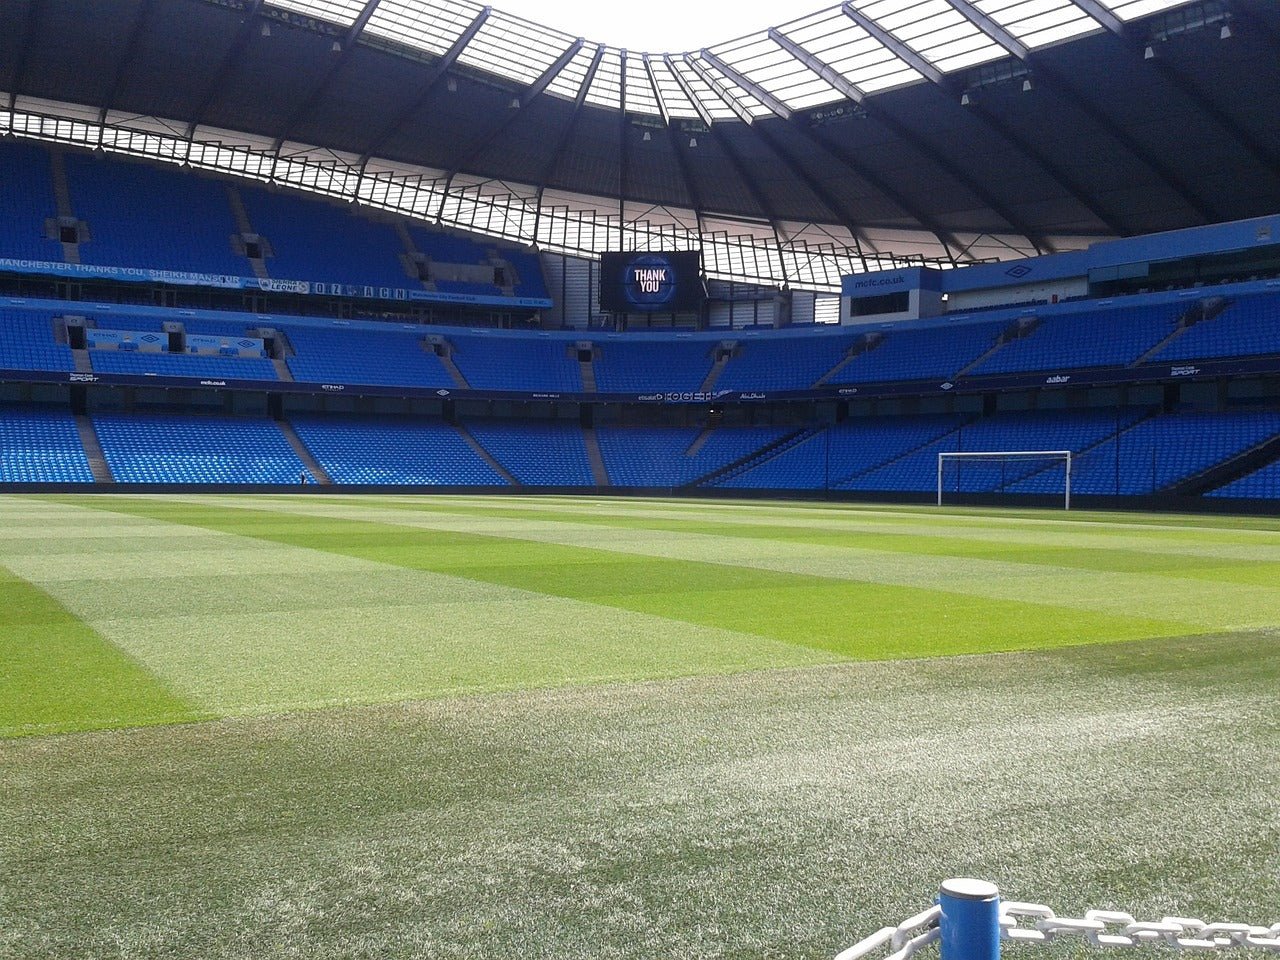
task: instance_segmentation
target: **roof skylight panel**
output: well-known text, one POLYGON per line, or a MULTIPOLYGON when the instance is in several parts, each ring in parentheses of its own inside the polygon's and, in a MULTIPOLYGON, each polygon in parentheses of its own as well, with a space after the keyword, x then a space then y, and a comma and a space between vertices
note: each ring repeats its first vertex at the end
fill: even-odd
POLYGON ((364 7, 364 0, 270 0, 269 6, 291 11, 346 27, 352 26, 364 7))
POLYGON ((650 56, 649 65, 669 116, 676 118, 698 118, 699 114, 674 76, 671 69, 661 56, 650 56))
POLYGON ((772 40, 766 33, 715 48, 711 51, 748 79, 793 109, 799 109, 843 99, 842 95, 823 79, 772 40))
POLYGON ((709 84, 719 98, 731 97, 753 117, 771 116, 773 112, 748 91, 726 76, 715 65, 699 55, 693 54, 690 58, 695 61, 710 78, 709 84))
POLYGON ((1003 48, 968 20, 945 0, 917 0, 913 4, 902 0, 872 0, 859 3, 854 2, 862 13, 876 21, 941 71, 955 70, 1000 58, 1008 54, 1003 48))
POLYGON ((437 55, 443 55, 482 10, 481 5, 462 0, 451 0, 426 4, 419 0, 382 0, 371 17, 365 29, 366 34, 383 37, 437 55))
POLYGON ((548 85, 547 93, 569 99, 573 99, 577 97, 598 47, 587 43, 548 85))
POLYGON ((699 104, 713 120, 730 120, 736 118, 736 113, 710 85, 706 83, 693 67, 682 58, 673 58, 672 63, 674 68, 685 81, 698 99, 699 104))
POLYGON ((621 74, 620 53, 614 49, 606 49, 592 84, 586 96, 586 101, 598 105, 617 108, 620 102, 621 91, 620 78, 621 74))
POLYGON ((974 5, 1028 46, 1032 48, 1060 41, 1098 29, 1100 25, 1072 0, 975 0, 974 5))
POLYGON ((841 12, 835 14, 817 15, 780 28, 786 35, 864 91, 872 91, 919 80, 921 75, 841 12))
POLYGON ((645 68, 642 54, 628 52, 626 63, 626 109, 631 112, 658 115, 660 111, 651 81, 645 68))
POLYGON ((1129 20, 1170 9, 1186 4, 1189 0, 1099 0, 1103 5, 1107 7, 1122 20, 1129 20))
POLYGON ((573 43, 573 38, 533 23, 515 18, 495 10, 489 17, 461 55, 460 62, 483 70, 526 83, 532 83, 573 43))

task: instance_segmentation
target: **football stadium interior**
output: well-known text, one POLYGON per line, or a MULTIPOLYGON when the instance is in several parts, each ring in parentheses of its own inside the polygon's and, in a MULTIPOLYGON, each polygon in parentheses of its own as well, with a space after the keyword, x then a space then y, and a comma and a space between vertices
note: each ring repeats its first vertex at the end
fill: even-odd
MULTIPOLYGON (((827 957, 927 906, 947 876, 986 877, 1020 901, 1160 917, 1248 920, 1247 928, 1138 927, 1089 915, 1069 951, 1016 942, 1055 938, 1051 913, 1004 914, 1006 950, 1085 956, 1114 928, 1133 946, 1279 950, 1280 701, 1280 5, 1273 0, 853 0, 815 10, 777 3, 773 27, 743 37, 727 13, 720 43, 694 50, 630 51, 467 0, 3 0, 0 10, 0 779, 0 957, 827 957)), ((949 940, 928 917, 873 944, 900 960, 949 940)))

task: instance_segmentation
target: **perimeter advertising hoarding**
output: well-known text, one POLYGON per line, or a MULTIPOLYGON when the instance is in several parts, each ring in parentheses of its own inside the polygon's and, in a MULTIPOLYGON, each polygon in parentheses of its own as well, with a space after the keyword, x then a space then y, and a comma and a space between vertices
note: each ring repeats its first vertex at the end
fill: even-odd
POLYGON ((670 313, 699 310, 704 298, 704 289, 701 276, 701 255, 699 251, 654 253, 636 252, 602 254, 600 273, 600 310, 617 314, 653 312, 670 313))

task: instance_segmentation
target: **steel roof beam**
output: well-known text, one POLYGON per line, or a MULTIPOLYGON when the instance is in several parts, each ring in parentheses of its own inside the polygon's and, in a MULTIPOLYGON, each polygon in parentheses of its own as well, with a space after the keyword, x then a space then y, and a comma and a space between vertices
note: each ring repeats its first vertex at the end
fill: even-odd
MULTIPOLYGON (((1031 146, 1022 138, 1015 135, 999 120, 979 106, 970 110, 992 131, 1029 159, 1049 177, 1116 234, 1129 232, 1080 185, 1039 149, 1031 146)), ((841 11, 869 35, 934 84, 948 97, 954 99, 957 93, 945 75, 910 47, 846 1, 841 11)), ((978 183, 942 154, 904 126, 886 111, 873 110, 877 120, 889 126, 895 133, 908 139, 916 146, 981 196, 985 193, 978 183)), ((1019 227, 1015 227, 1035 243, 1036 237, 1019 227)), ((1016 223, 993 205, 1010 224, 1016 223)), ((871 111, 876 101, 872 99, 865 104, 871 111)))
POLYGON ((685 54, 683 59, 716 94, 727 107, 742 121, 749 126, 754 124, 755 118, 745 106, 739 102, 720 80, 710 73, 704 64, 689 54, 685 54))
POLYGON ((205 114, 230 77, 240 66, 243 55, 252 37, 256 20, 264 5, 264 0, 250 0, 244 11, 244 19, 238 34, 191 115, 186 131, 187 140, 192 139, 205 114))
POLYGON ((139 7, 124 47, 116 65, 111 85, 104 97, 100 106, 98 122, 101 130, 105 129, 106 117, 109 110, 116 100, 138 45, 148 15, 155 0, 142 0, 139 7))
MULTIPOLYGON (((1039 251, 1048 247, 1043 236, 1024 225, 953 165, 899 124, 891 122, 888 126, 967 187, 1039 251)), ((810 70, 852 101, 863 105, 864 110, 873 115, 884 124, 887 120, 880 111, 864 101, 865 93, 833 68, 775 28, 768 32, 771 39, 810 70)), ((928 228, 948 249, 953 244, 960 250, 959 242, 950 232, 930 222, 930 218, 917 213, 912 204, 877 177, 872 175, 849 155, 815 132, 806 129, 806 134, 844 164, 928 228)))
POLYGON ((865 93, 840 73, 791 39, 776 28, 769 28, 768 35, 776 44, 842 95, 855 103, 861 104, 865 97, 865 93))
POLYGON ((537 97, 543 93, 549 85, 564 69, 585 45, 585 41, 580 38, 573 42, 559 58, 516 98, 519 105, 508 110, 501 121, 449 171, 451 176, 462 170, 468 169, 491 145, 519 119, 522 110, 537 97))
POLYGON ((627 102, 627 87, 628 51, 623 48, 620 52, 618 151, 619 151, 618 212, 620 229, 626 221, 625 212, 625 202, 629 169, 627 102))
POLYGON ((1125 24, 1113 12, 1097 0, 1070 0, 1073 4, 1082 10, 1108 31, 1118 36, 1124 36, 1125 24))
MULTIPOLYGON (((837 220, 847 228, 855 238, 869 239, 854 217, 840 201, 834 199, 830 193, 813 179, 793 158, 782 150, 776 141, 766 135, 762 137, 769 149, 791 169, 837 220)), ((870 182, 896 203, 906 212, 912 215, 911 205, 904 200, 884 183, 873 176, 869 176, 856 167, 846 163, 851 172, 870 182)), ((725 90, 722 83, 695 60, 690 63, 704 80, 721 96, 727 100, 731 95, 725 90)), ((950 260, 952 257, 950 249, 953 242, 958 250, 960 245, 954 237, 943 239, 950 236, 944 231, 940 232, 931 230, 950 260)), ((795 129, 826 150, 826 144, 805 127, 796 124, 795 129)), ((785 107, 786 111, 784 119, 790 120, 792 113, 785 107)), ((864 269, 866 265, 864 256, 864 269)))
MULTIPOLYGON (((1117 37, 1129 52, 1155 69, 1187 99, 1215 122, 1262 165, 1270 170, 1280 166, 1280 155, 1263 144, 1257 138, 1227 114, 1214 102, 1168 58, 1158 57, 1147 60, 1145 56, 1145 41, 1126 32, 1124 25, 1112 15, 1111 22, 1103 23, 1107 30, 1117 37)), ((1097 0, 1071 0, 1093 16, 1093 7, 1098 6, 1097 0)))
POLYGON ((362 166, 375 153, 416 113, 424 106, 445 74, 458 59, 491 15, 492 7, 485 6, 447 50, 427 71, 422 80, 420 94, 388 124, 383 127, 362 153, 362 166))
POLYGON ((340 42, 341 50, 332 60, 328 68, 308 94, 289 117, 273 145, 273 151, 278 155, 282 145, 297 124, 301 122, 323 98, 341 68, 348 60, 360 35, 382 0, 366 0, 365 5, 340 42))
POLYGON ((995 20, 976 7, 968 0, 946 0, 947 3, 990 39, 1020 61, 1027 61, 1031 53, 1030 49, 995 20))
POLYGON ((643 58, 646 73, 665 125, 669 142, 693 209, 700 233, 702 229, 703 206, 699 191, 688 165, 679 134, 672 122, 672 118, 658 83, 649 55, 645 54, 643 58))
POLYGON ((793 114, 791 108, 763 87, 750 79, 705 47, 699 52, 702 58, 713 65, 726 77, 751 95, 776 115, 789 120, 793 114))
POLYGON ((12 88, 9 92, 8 105, 11 112, 15 107, 17 98, 25 82, 25 76, 29 58, 28 53, 32 46, 36 31, 36 27, 43 5, 43 0, 31 0, 24 20, 22 38, 18 51, 18 57, 13 73, 12 88))
POLYGON ((936 85, 946 86, 945 76, 932 64, 899 38, 862 13, 849 2, 845 2, 841 8, 843 14, 909 66, 936 85))
POLYGON ((663 54, 663 58, 676 82, 705 126, 710 128, 713 122, 712 116, 683 75, 675 66, 670 55, 663 54))
POLYGON ((1198 215, 1210 222, 1222 219, 1220 212, 1207 203, 1179 174, 1141 145, 1091 101, 1080 94, 1054 70, 1040 61, 1033 63, 1031 51, 987 15, 973 6, 969 0, 945 0, 945 2, 976 26, 1011 55, 1033 69, 1033 73, 1053 92, 1082 111, 1095 124, 1158 177, 1198 215))
POLYGON ((568 122, 561 132, 556 144, 541 171, 536 184, 537 190, 538 216, 540 217, 542 195, 547 182, 552 175, 575 129, 588 93, 597 73, 606 49, 599 45, 589 66, 574 102, 574 106, 568 122))

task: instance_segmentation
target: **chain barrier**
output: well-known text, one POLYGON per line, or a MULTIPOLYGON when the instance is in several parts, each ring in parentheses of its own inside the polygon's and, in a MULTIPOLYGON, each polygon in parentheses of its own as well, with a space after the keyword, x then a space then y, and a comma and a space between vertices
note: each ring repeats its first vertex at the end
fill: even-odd
POLYGON ((843 951, 837 956, 835 960, 859 960, 887 945, 893 951, 882 960, 908 960, 917 953, 937 941, 940 935, 939 923, 942 907, 935 905, 905 920, 896 926, 886 926, 843 951))
POLYGON ((1280 954, 1280 923, 1267 926, 1228 922, 1206 923, 1198 919, 1166 917, 1158 921, 1138 921, 1131 914, 1118 911, 1090 910, 1080 919, 1057 916, 1049 907, 1039 904, 1011 901, 1001 902, 1001 936, 1010 941, 1049 943, 1061 936, 1077 936, 1098 947, 1127 947, 1158 945, 1184 950, 1215 950, 1248 947, 1280 954))
MULTIPOLYGON (((1127 912, 1089 909, 1082 918, 1060 917, 1046 905, 1004 900, 1000 905, 1000 937, 1008 941, 1047 944, 1061 937, 1078 937, 1097 947, 1118 947, 1163 946, 1185 951, 1206 951, 1239 948, 1254 948, 1280 955, 1280 922, 1270 926, 1225 922, 1207 923, 1198 919, 1165 917, 1158 921, 1139 921, 1127 912)), ((860 960, 886 947, 891 951, 881 960, 906 960, 940 940, 941 906, 935 905, 895 926, 886 926, 838 954, 835 960, 860 960)))

